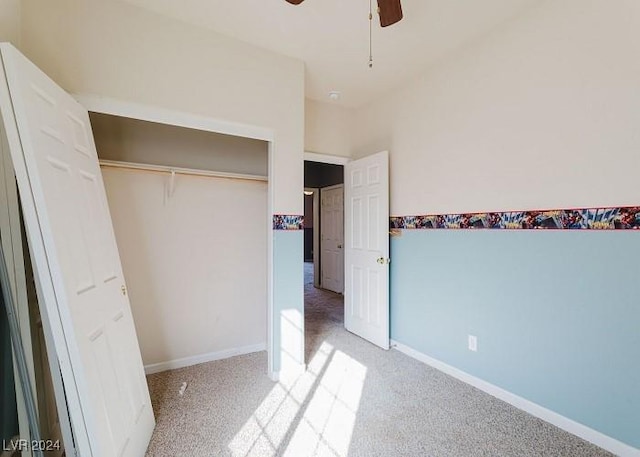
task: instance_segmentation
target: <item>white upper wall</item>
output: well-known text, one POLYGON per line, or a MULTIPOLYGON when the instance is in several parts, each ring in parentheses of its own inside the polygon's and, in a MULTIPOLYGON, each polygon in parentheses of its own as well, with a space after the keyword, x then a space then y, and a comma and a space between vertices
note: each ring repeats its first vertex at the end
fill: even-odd
POLYGON ((21 5, 20 0, 0 0, 0 42, 9 41, 19 48, 21 35, 21 5))
POLYGON ((596 206, 637 205, 640 201, 638 174, 640 167, 640 41, 640 3, 636 0, 565 0, 545 2, 486 38, 458 53, 400 91, 356 112, 355 157, 388 148, 391 160, 391 213, 395 215, 596 206))
POLYGON ((347 157, 351 155, 351 148, 354 110, 335 104, 315 101, 308 98, 305 102, 305 151, 347 157))
POLYGON ((74 93, 88 93, 272 129, 276 139, 271 173, 274 189, 274 213, 302 214, 302 200, 299 195, 303 185, 302 157, 304 148, 304 66, 302 62, 172 19, 167 18, 120 1, 78 0, 22 0, 22 49, 25 54, 67 90, 74 93))
POLYGON ((338 90, 343 93, 339 104, 356 108, 416 76, 425 68, 468 41, 482 35, 540 0, 402 0, 404 19, 395 26, 383 28, 379 26, 378 14, 374 14, 372 33, 374 66, 370 69, 367 63, 369 55, 369 2, 365 0, 309 0, 296 7, 282 0, 125 0, 131 3, 223 34, 306 62, 306 96, 315 100, 325 101, 329 91, 338 90), (419 44, 420 52, 415 51, 419 44))

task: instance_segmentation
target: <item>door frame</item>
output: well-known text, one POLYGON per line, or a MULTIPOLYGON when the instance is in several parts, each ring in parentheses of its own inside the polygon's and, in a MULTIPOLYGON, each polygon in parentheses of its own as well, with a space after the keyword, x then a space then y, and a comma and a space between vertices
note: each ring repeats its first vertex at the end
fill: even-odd
MULTIPOLYGON (((303 166, 305 161, 337 165, 342 165, 343 167, 352 160, 351 158, 307 151, 305 151, 303 157, 303 166)), ((318 256, 314 256, 314 286, 320 288, 322 287, 320 270, 321 266, 320 261, 320 230, 314 230, 314 252, 318 252, 318 256)), ((314 193, 314 223, 320 220, 320 203, 319 198, 320 188, 304 188, 307 189, 317 191, 317 198, 314 193)))
MULTIPOLYGON (((5 228, 5 249, 5 257, 14 300, 15 311, 20 327, 20 337, 24 349, 29 375, 29 382, 34 394, 36 385, 31 333, 26 281, 24 271, 21 267, 24 263, 24 257, 19 209, 18 192, 15 183, 15 176, 9 150, 9 140, 4 125, 0 125, 0 202, 5 209, 0 216, 0 231, 5 228)), ((14 377, 14 381, 16 392, 16 402, 20 437, 31 440, 31 435, 28 423, 27 410, 23 391, 18 374, 14 350, 12 346, 14 377)), ((26 456, 33 455, 30 450, 24 450, 21 455, 26 456)))
MULTIPOLYGON (((0 125, 0 203, 4 204, 6 211, 0 217, 0 231, 5 230, 7 245, 5 251, 5 259, 9 273, 14 300, 15 312, 18 317, 20 329, 20 337, 25 354, 29 378, 28 382, 33 394, 37 397, 39 388, 47 388, 45 380, 37 376, 36 363, 41 362, 35 358, 33 329, 32 324, 32 303, 29 298, 25 267, 26 261, 30 255, 22 225, 15 172, 10 154, 7 135, 4 125, 0 125)), ((55 393, 64 391, 57 353, 47 350, 48 365, 42 368, 50 371, 53 392, 48 392, 56 398, 56 411, 60 425, 61 437, 68 455, 73 455, 75 448, 66 402, 60 403, 55 393)), ((16 388, 16 398, 19 428, 19 436, 23 439, 31 440, 31 434, 25 401, 25 394, 18 373, 14 354, 14 381, 16 388)), ((41 313, 40 316, 45 345, 52 346, 53 338, 50 327, 41 313)), ((41 423, 40 402, 36 399, 37 419, 41 423)), ((22 450, 22 457, 34 455, 31 448, 22 450)), ((40 313, 37 300, 35 305, 40 313)))
POLYGON ((74 93, 70 94, 90 112, 125 117, 133 119, 198 130, 264 141, 268 143, 267 198, 267 210, 265 216, 267 220, 267 333, 268 375, 275 382, 279 375, 274 366, 274 354, 280 348, 275 348, 274 329, 274 253, 273 244, 274 240, 273 225, 274 191, 273 175, 275 142, 275 133, 272 129, 254 125, 232 122, 159 107, 99 96, 91 94, 74 93))
POLYGON ((313 254, 314 274, 314 287, 321 287, 320 264, 319 250, 320 248, 320 238, 319 236, 320 230, 316 228, 316 224, 319 220, 320 188, 304 187, 304 192, 309 191, 313 192, 313 219, 314 223, 313 234, 313 248, 314 256, 313 254))

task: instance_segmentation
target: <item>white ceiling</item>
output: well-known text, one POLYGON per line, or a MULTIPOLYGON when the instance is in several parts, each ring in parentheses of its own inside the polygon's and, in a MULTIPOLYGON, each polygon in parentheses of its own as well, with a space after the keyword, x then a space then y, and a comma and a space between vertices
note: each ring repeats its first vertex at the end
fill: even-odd
POLYGON ((369 43, 369 27, 368 22, 369 0, 307 0, 297 7, 280 0, 124 0, 141 7, 196 25, 205 27, 246 42, 303 60, 306 64, 306 96, 313 99, 327 101, 329 91, 338 90, 343 94, 338 103, 352 107, 359 106, 415 77, 429 65, 468 42, 481 36, 541 0, 403 0, 404 19, 396 25, 383 29, 379 27, 378 17, 374 17, 373 40, 374 68, 368 69, 369 43))

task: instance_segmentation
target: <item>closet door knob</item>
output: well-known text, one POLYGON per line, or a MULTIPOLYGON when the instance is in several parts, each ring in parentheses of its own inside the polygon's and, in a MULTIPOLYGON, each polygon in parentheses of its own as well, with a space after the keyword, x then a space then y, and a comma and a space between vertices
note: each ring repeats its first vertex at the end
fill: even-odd
POLYGON ((127 294, 127 291, 125 285, 122 285, 121 287, 121 291, 124 296, 128 295, 127 294))

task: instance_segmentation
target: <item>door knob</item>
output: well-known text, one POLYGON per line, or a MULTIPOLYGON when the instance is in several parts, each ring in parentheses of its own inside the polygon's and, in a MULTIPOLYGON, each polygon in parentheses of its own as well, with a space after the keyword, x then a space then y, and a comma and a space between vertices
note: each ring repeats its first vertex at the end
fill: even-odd
POLYGON ((383 257, 381 257, 376 260, 378 262, 376 263, 382 264, 380 265, 387 263, 385 264, 390 264, 390 259, 386 259, 383 257))
POLYGON ((121 287, 121 291, 124 296, 126 296, 127 293, 126 288, 123 284, 121 287))
POLYGON ((337 247, 338 249, 342 249, 343 245, 342 247, 342 244, 338 244, 337 247))

